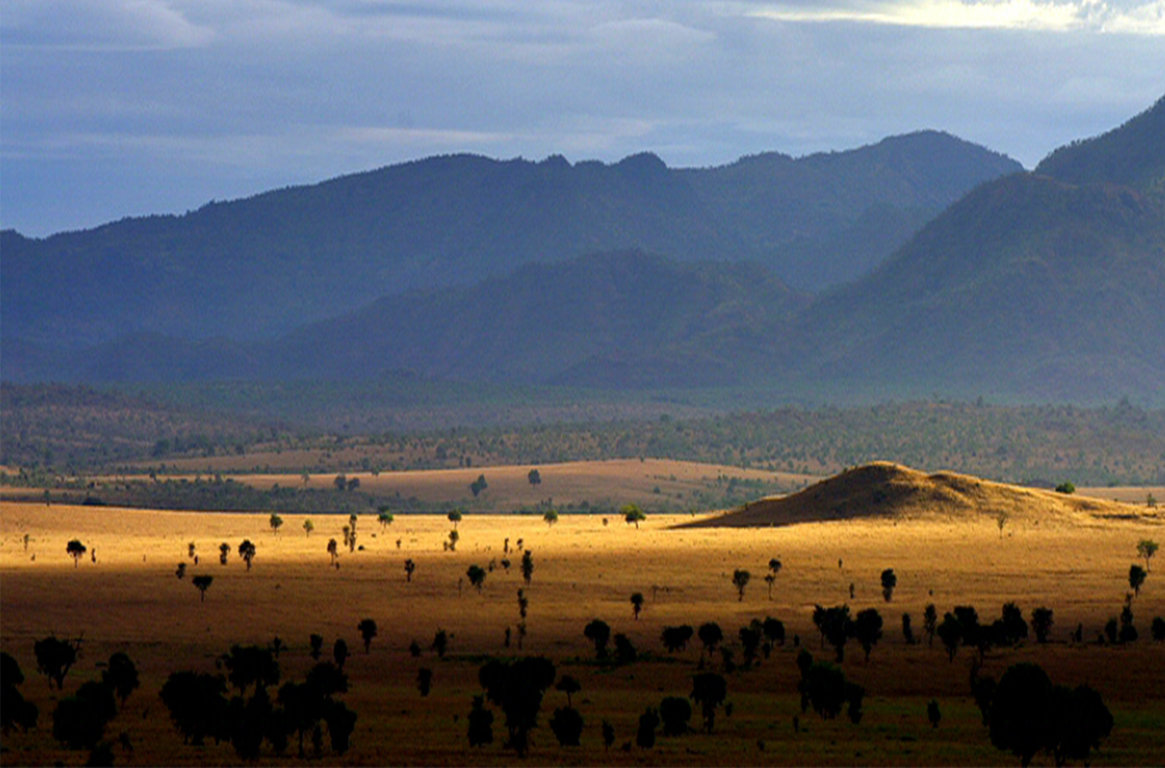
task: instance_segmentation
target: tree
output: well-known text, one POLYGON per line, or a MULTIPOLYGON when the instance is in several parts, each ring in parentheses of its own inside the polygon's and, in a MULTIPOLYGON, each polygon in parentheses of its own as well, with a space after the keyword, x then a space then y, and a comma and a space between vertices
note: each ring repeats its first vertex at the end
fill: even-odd
POLYGON ((404 568, 406 575, 406 581, 411 583, 411 579, 416 567, 416 565, 413 559, 409 558, 404 561, 404 568))
POLYGON ((999 530, 1000 540, 1002 540, 1004 528, 1009 521, 1010 517, 1008 512, 1000 510, 996 516, 996 523, 999 530))
POLYGON ((662 699, 659 708, 659 714, 663 724, 663 736, 679 736, 688 732, 689 724, 692 714, 692 708, 688 699, 673 696, 662 699))
POLYGON ((741 569, 736 569, 733 574, 732 581, 738 592, 738 602, 743 600, 745 588, 751 577, 750 571, 741 569))
POLYGON ((738 634, 742 647, 742 653, 744 661, 746 667, 751 667, 756 658, 758 650, 760 646, 762 636, 758 620, 754 620, 751 625, 742 627, 738 630, 738 634))
POLYGON ((770 572, 763 577, 768 589, 768 598, 771 602, 772 598, 772 590, 775 583, 776 578, 774 574, 770 572))
POLYGON ((435 633, 430 649, 437 653, 439 659, 443 659, 448 647, 449 635, 444 629, 438 629, 435 633))
POLYGON ((529 471, 527 477, 529 484, 533 487, 540 485, 542 481, 540 473, 538 469, 534 468, 529 471))
POLYGON ((103 736, 106 725, 116 714, 116 706, 112 688, 102 683, 90 681, 81 685, 73 697, 61 700, 53 714, 53 737, 71 749, 94 749, 103 736))
POLYGON ((382 506, 378 508, 378 515, 377 520, 380 525, 382 530, 394 522, 394 515, 389 512, 387 506, 382 506))
POLYGON ((185 742, 198 746, 203 744, 205 736, 219 736, 225 719, 225 711, 227 706, 225 681, 221 675, 182 671, 171 673, 162 687, 160 696, 168 710, 176 728, 182 733, 185 742))
POLYGON ((846 700, 846 682, 844 674, 835 666, 826 662, 818 662, 806 651, 802 650, 798 657, 797 662, 802 677, 798 684, 798 690, 801 695, 801 708, 804 713, 810 706, 824 720, 834 719, 841 711, 846 700))
POLYGON ((342 671, 345 663, 349 655, 348 645, 343 638, 338 638, 333 645, 333 657, 337 668, 342 671))
POLYGON ((310 536, 310 535, 314 530, 314 526, 313 522, 309 519, 305 519, 303 523, 303 527, 306 536, 310 536))
POLYGON ((596 655, 599 660, 604 660, 607 656, 607 646, 610 640, 611 632, 609 625, 597 618, 586 625, 584 629, 584 636, 592 642, 595 648, 596 655))
POLYGON ((456 546, 460 539, 459 532, 455 529, 450 531, 448 535, 449 543, 449 551, 456 551, 456 546))
POLYGON ((1129 587, 1134 590, 1134 595, 1139 595, 1139 590, 1145 581, 1147 572, 1137 564, 1132 564, 1129 569, 1128 576, 1129 587))
POLYGON ((448 520, 454 525, 454 530, 456 530, 458 524, 463 518, 462 512, 458 510, 452 510, 447 515, 448 520))
POLYGON ((610 747, 614 744, 615 738, 615 734, 613 726, 607 721, 603 719, 601 727, 601 732, 605 751, 609 751, 610 747))
POLYGON ((310 649, 309 654, 312 659, 318 661, 321 656, 324 638, 320 635, 315 633, 312 633, 309 638, 309 645, 310 649))
POLYGON ((558 522, 558 513, 552 509, 548 509, 543 515, 543 520, 551 527, 558 522))
POLYGON ((660 720, 658 714, 654 709, 649 707, 645 711, 639 718, 636 736, 636 745, 642 749, 650 749, 654 747, 655 741, 655 732, 660 720))
POLYGON ((484 696, 473 696, 471 711, 468 716, 468 739, 471 747, 477 747, 492 743, 493 739, 492 726, 494 715, 484 707, 484 696))
POLYGON ((1010 751, 1021 759, 1021 766, 1028 766, 1035 754, 1052 743, 1054 734, 1052 711, 1053 686, 1050 680, 1042 668, 1032 663, 1019 663, 1008 668, 997 685, 990 706, 990 740, 997 749, 1010 751))
POLYGON ((995 622, 992 626, 993 641, 999 645, 1014 646, 1028 637, 1028 626, 1022 615, 1020 608, 1013 602, 1008 602, 1003 605, 1000 619, 995 622))
POLYGON ((74 559, 75 569, 80 561, 88 549, 79 539, 73 539, 68 542, 66 548, 67 553, 74 559))
POLYGON ((1154 641, 1160 642, 1165 641, 1165 618, 1158 616, 1153 618, 1151 625, 1151 635, 1154 641))
POLYGON ((568 699, 568 707, 572 706, 572 695, 582 689, 577 679, 570 675, 562 675, 559 680, 555 685, 555 689, 566 694, 568 699))
POLYGON ((479 565, 473 564, 467 568, 467 576, 470 584, 476 588, 480 594, 486 577, 486 570, 479 565))
POLYGON ((556 709, 548 723, 560 746, 566 747, 571 746, 575 747, 579 746, 581 734, 584 726, 583 718, 577 710, 569 706, 556 709))
POLYGON ((645 514, 638 505, 632 503, 623 506, 620 510, 627 524, 634 524, 637 530, 639 527, 639 523, 646 519, 645 514))
POLYGON ((488 488, 488 484, 483 474, 479 474, 478 478, 473 481, 469 487, 474 498, 478 498, 479 494, 488 488))
POLYGON ((183 579, 186 573, 186 562, 179 562, 177 565, 175 574, 178 579, 183 579))
POLYGON ((25 731, 36 726, 39 715, 39 711, 35 704, 27 701, 17 688, 24 683, 25 677, 14 657, 3 651, 0 655, 0 732, 6 734, 15 726, 25 731))
POLYGON ((715 647, 723 640, 723 634, 722 630, 718 624, 714 622, 707 622, 700 625, 697 631, 697 635, 704 647, 704 650, 710 655, 715 647))
POLYGON ((668 652, 671 653, 684 649, 694 634, 693 628, 687 625, 664 627, 661 633, 661 641, 668 652))
POLYGON ((329 554, 330 560, 330 565, 335 565, 338 558, 338 547, 337 542, 334 538, 330 538, 326 546, 327 553, 329 554))
POLYGON ((637 622, 644 602, 644 597, 642 593, 638 592, 634 592, 630 597, 630 601, 632 605, 634 618, 637 622))
POLYGON ((522 557, 520 567, 523 578, 527 585, 531 584, 532 575, 534 568, 533 558, 531 550, 525 550, 522 557))
POLYGON ((1036 637, 1037 643, 1043 644, 1046 643, 1053 623, 1053 610, 1045 607, 1038 607, 1031 612, 1031 625, 1036 637))
POLYGON ((937 632, 948 654, 949 660, 953 662, 953 660, 963 636, 962 626, 956 617, 952 613, 946 612, 942 622, 937 628, 937 632))
POLYGON ((638 657, 637 651, 628 636, 622 633, 616 633, 613 637, 616 663, 623 665, 633 663, 638 657))
POLYGON ((219 560, 221 565, 226 565, 231 548, 229 544, 224 542, 219 545, 219 560))
POLYGON ((786 635, 784 624, 780 620, 770 617, 766 617, 761 625, 762 632, 766 640, 770 645, 775 644, 784 644, 786 635))
POLYGON ((240 544, 238 548, 238 555, 245 561, 247 570, 251 570, 252 562, 256 554, 256 549, 254 544, 249 539, 245 539, 240 544))
POLYGON ((1074 493, 1076 489, 1074 485, 1071 481, 1065 481, 1055 487, 1055 491, 1062 494, 1069 495, 1074 493))
POLYGON ((1057 766, 1063 766, 1068 759, 1077 759, 1088 765, 1091 751, 1099 748, 1101 740, 1110 735, 1114 722, 1111 713, 1105 705, 1099 693, 1086 684, 1071 690, 1063 686, 1056 686, 1053 691, 1052 713, 1053 719, 1053 736, 1050 748, 1057 766))
POLYGON ((881 580, 882 592, 885 602, 891 602, 893 591, 897 584, 897 577, 892 569, 884 569, 881 574, 881 580))
POLYGON ((280 527, 282 527, 284 521, 279 515, 273 512, 269 518, 269 524, 274 534, 277 534, 280 527))
POLYGON ((941 720, 941 714, 937 700, 933 699, 927 704, 927 717, 932 727, 937 729, 941 720))
POLYGON ((924 629, 928 638, 928 647, 933 647, 933 640, 937 626, 937 611, 934 603, 930 603, 925 607, 924 614, 924 629))
POLYGON ((693 676, 693 688, 689 697, 701 707, 707 733, 713 732, 715 714, 716 708, 725 700, 727 693, 725 678, 715 673, 701 673, 693 676))
POLYGON ((912 619, 909 613, 904 612, 901 617, 903 637, 907 645, 913 645, 916 641, 913 630, 912 619))
POLYGON ((825 640, 835 648, 837 663, 842 663, 844 659, 844 649, 849 637, 853 635, 852 622, 850 618, 848 605, 825 608, 821 618, 820 629, 825 640))
POLYGON ((74 641, 60 640, 53 635, 34 642, 34 653, 37 664, 37 669, 48 678, 50 690, 55 681, 58 690, 63 690, 63 680, 71 667, 76 661, 81 641, 78 639, 74 641))
POLYGON ((555 668, 552 662, 542 657, 526 657, 513 662, 489 660, 479 669, 479 681, 486 693, 486 698, 503 710, 508 736, 506 746, 515 750, 519 756, 525 756, 528 748, 529 732, 535 727, 544 694, 555 679, 555 668))
POLYGON ((1143 539, 1137 543, 1137 551, 1139 556, 1145 559, 1145 568, 1146 572, 1150 572, 1150 561, 1155 554, 1159 547, 1156 541, 1148 539, 1143 539))
POLYGON ((431 669, 426 667, 418 668, 417 682, 418 690, 422 697, 427 697, 431 690, 433 673, 431 669))
POLYGON ((107 685, 113 690, 123 707, 128 696, 139 687, 139 677, 136 667, 128 655, 123 652, 116 652, 110 656, 106 668, 102 674, 102 682, 107 685))
POLYGON ((279 684, 281 670, 270 649, 256 645, 241 646, 237 644, 231 647, 228 653, 223 655, 220 660, 228 672, 227 679, 243 695, 248 686, 254 685, 256 690, 279 684))
POLYGON ((852 626, 852 632, 865 653, 865 661, 868 663, 870 653, 872 648, 882 636, 883 620, 876 609, 870 608, 858 612, 852 626))
POLYGON ((337 491, 343 492, 348 488, 347 477, 343 474, 339 474, 333 479, 333 484, 337 491))
POLYGON ((378 635, 378 628, 376 622, 370 618, 363 618, 356 627, 361 634, 365 649, 367 655, 370 651, 370 647, 372 640, 378 635))
POLYGON ((213 576, 207 575, 200 575, 192 577, 192 583, 200 591, 200 602, 204 602, 205 598, 205 594, 213 582, 213 576))

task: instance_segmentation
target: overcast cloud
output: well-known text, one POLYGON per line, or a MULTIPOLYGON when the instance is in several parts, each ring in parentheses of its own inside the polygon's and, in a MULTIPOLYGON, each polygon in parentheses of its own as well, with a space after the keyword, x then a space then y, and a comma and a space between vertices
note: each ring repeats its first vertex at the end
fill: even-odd
POLYGON ((854 147, 896 133, 936 127, 1010 155, 1030 167, 1057 145, 1114 127, 1165 94, 1165 0, 993 0, 852 0, 771 2, 530 0, 5 0, 0 15, 0 225, 37 236, 150 212, 177 212, 283 185, 305 183, 438 153, 471 152, 498 157, 564 155, 572 161, 594 158, 610 161, 643 150, 655 151, 671 166, 712 165, 769 149, 795 154, 854 147))

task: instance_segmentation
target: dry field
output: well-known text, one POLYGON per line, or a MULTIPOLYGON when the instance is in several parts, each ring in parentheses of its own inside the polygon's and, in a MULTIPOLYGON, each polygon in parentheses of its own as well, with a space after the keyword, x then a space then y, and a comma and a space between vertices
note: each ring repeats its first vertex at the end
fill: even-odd
MULTIPOLYGON (((1026 613, 1043 604, 1056 611, 1052 644, 988 652, 984 671, 997 676, 1017 660, 1037 660, 1057 683, 1093 685, 1102 693, 1117 722, 1094 764, 1165 764, 1165 645, 1149 640, 1149 621, 1165 612, 1165 589, 1157 562, 1134 605, 1141 640, 1127 647, 1102 647, 1093 642, 1105 621, 1120 611, 1138 539, 1165 539, 1160 524, 1119 520, 1094 523, 1016 520, 1001 535, 993 519, 860 520, 753 529, 671 529, 692 518, 652 516, 638 530, 613 517, 565 516, 552 528, 533 516, 465 515, 456 552, 442 550, 451 523, 439 516, 400 516, 385 530, 369 515, 357 523, 362 551, 341 554, 339 570, 331 568, 324 546, 348 518, 314 516, 315 532, 305 536, 300 516, 285 515, 281 533, 273 534, 264 515, 181 513, 7 503, 0 506, 0 647, 17 658, 28 679, 21 690, 41 708, 40 728, 4 736, 3 764, 81 764, 86 756, 60 749, 49 734, 56 693, 35 670, 33 640, 51 634, 84 638, 83 655, 65 681, 65 695, 99 674, 98 663, 125 650, 141 669, 143 684, 109 726, 109 736, 126 733, 135 750, 114 749, 120 764, 218 764, 239 762, 228 745, 184 746, 157 695, 168 672, 183 669, 209 671, 232 643, 267 643, 277 635, 290 647, 279 659, 285 678, 301 679, 309 667, 307 636, 344 637, 353 651, 346 704, 360 715, 345 764, 513 764, 513 754, 501 749, 502 715, 497 713, 494 745, 470 751, 465 721, 483 657, 518 653, 503 647, 504 628, 517 624, 518 555, 510 571, 492 570, 480 595, 463 578, 468 566, 502 559, 503 540, 523 540, 535 560, 525 652, 545 655, 583 684, 574 701, 586 721, 581 748, 560 749, 544 722, 566 695, 548 691, 529 760, 533 764, 1016 764, 1019 760, 992 748, 968 692, 968 648, 949 663, 941 648, 902 642, 900 614, 909 611, 920 636, 924 605, 974 604, 984 622, 996 618, 1004 601, 1015 600, 1026 613), (868 690, 861 725, 802 716, 800 734, 791 725, 799 710, 792 642, 755 668, 726 674, 732 715, 719 714, 715 733, 659 739, 653 751, 619 748, 633 738, 638 715, 667 695, 687 696, 700 655, 697 646, 668 657, 658 639, 664 625, 718 621, 731 641, 751 618, 777 617, 819 657, 828 659, 810 619, 813 606, 846 603, 854 610, 875 606, 886 619, 885 636, 867 664, 851 642, 843 670, 868 690), (646 659, 623 667, 598 666, 581 629, 596 616, 629 636, 646 659), (365 655, 355 626, 364 616, 375 619, 381 631, 365 655), (452 633, 449 654, 441 661, 427 649, 438 627, 452 633), (880 595, 879 573, 893 567, 900 584, 889 604, 880 595), (233 550, 244 537, 254 541, 258 554, 249 573, 233 550), (434 670, 433 694, 422 699, 413 681, 422 665, 434 670), (772 556, 784 563, 770 601, 762 577, 772 556), (64 547, 74 537, 97 552, 75 566, 64 547), (737 567, 754 574, 741 602, 729 580, 737 567), (603 719, 614 724, 617 745, 605 753, 598 731, 603 719), (938 730, 926 723, 925 704, 937 698, 944 717, 938 730), (198 573, 215 576, 204 603, 189 579, 198 573), (647 597, 640 620, 633 620, 629 596, 637 590, 647 597), (1071 645, 1065 638, 1080 621, 1087 644, 1071 645), (406 649, 414 638, 427 648, 422 658, 412 659, 406 649), (233 547, 227 566, 218 564, 218 543, 233 547), (405 583, 404 558, 418 563, 412 583, 405 583), (201 558, 197 567, 185 555, 192 540, 201 558), (180 561, 189 562, 186 579, 174 577, 180 561)), ((297 762, 265 753, 264 765, 297 762)))

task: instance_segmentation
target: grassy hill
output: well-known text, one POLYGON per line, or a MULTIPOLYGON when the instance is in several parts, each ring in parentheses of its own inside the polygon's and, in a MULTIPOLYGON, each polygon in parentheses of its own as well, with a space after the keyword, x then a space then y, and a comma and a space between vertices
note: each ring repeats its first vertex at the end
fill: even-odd
POLYGON ((999 521, 1003 514, 1003 528, 1011 520, 1035 521, 1053 524, 1086 522, 1098 518, 1134 519, 1144 521, 1158 521, 1162 517, 1155 509, 993 482, 967 475, 947 472, 928 474, 889 462, 877 462, 848 470, 788 496, 768 498, 746 504, 741 509, 716 517, 687 524, 680 527, 759 527, 871 517, 900 519, 917 518, 957 518, 980 517, 999 521))

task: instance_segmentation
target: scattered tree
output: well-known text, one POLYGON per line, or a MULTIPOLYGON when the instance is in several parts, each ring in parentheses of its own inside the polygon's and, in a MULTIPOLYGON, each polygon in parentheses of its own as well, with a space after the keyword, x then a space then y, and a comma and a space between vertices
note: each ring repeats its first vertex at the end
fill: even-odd
POLYGON ((941 714, 937 700, 933 699, 927 704, 927 717, 932 727, 937 729, 941 720, 941 714))
POLYGON ((473 481, 469 487, 474 498, 478 498, 479 494, 488 488, 488 484, 483 474, 479 474, 478 478, 473 481))
POLYGON ((1150 572, 1150 561, 1155 554, 1159 547, 1156 541, 1148 539, 1144 539, 1138 542, 1137 547, 1138 555, 1145 559, 1145 568, 1146 572, 1150 572))
POLYGON ((231 549, 230 544, 224 542, 219 545, 219 558, 220 564, 225 566, 231 549))
POLYGON ((394 515, 389 512, 387 506, 382 506, 378 508, 378 515, 377 520, 382 529, 382 530, 394 522, 394 515))
POLYGON ((274 534, 277 534, 280 527, 282 527, 284 521, 279 515, 273 512, 269 518, 269 524, 274 534))
POLYGON ((0 732, 7 735, 14 726, 24 731, 36 726, 39 716, 39 710, 36 705, 26 700, 17 688, 25 682, 25 677, 14 657, 3 651, 0 655, 0 732))
POLYGON ((611 632, 609 625, 597 618, 586 625, 584 629, 584 636, 594 644, 596 655, 599 660, 604 660, 607 656, 607 646, 610 640, 611 632))
POLYGON ((338 638, 333 645, 333 657, 337 668, 342 671, 345 663, 349 655, 348 645, 343 638, 338 638))
POLYGON ((999 531, 1000 539, 1002 541, 1004 528, 1011 518, 1008 512, 1002 510, 996 514, 996 523, 999 531))
POLYGON ((411 583, 412 576, 416 568, 416 564, 413 559, 409 558, 404 561, 404 570, 406 574, 406 581, 411 583))
POLYGON ((506 746, 515 750, 520 757, 524 757, 528 749, 529 733, 535 726, 544 694, 555 679, 555 667, 549 660, 541 657, 526 657, 510 663, 494 660, 487 661, 479 670, 479 681, 486 692, 487 699, 502 709, 508 734, 506 746))
POLYGON ((581 734, 584 726, 583 718, 577 710, 569 706, 556 709, 548 723, 560 746, 567 747, 575 747, 579 746, 581 734))
POLYGON ((870 653, 872 648, 882 636, 883 620, 876 609, 869 608, 858 612, 852 625, 852 632, 865 653, 865 661, 868 663, 870 653))
POLYGON ((630 596, 630 600, 633 610, 634 618, 637 622, 644 603, 644 595, 640 592, 635 592, 630 596))
POLYGON ((323 643, 324 639, 321 635, 313 633, 309 638, 309 655, 313 660, 318 661, 322 653, 323 643))
POLYGON ((423 667, 418 670, 417 681, 418 690, 422 697, 427 697, 431 690, 433 673, 431 668, 423 667))
POLYGON ((620 510, 627 524, 634 524, 637 529, 639 528, 639 523, 646 519, 645 512, 637 505, 632 503, 623 506, 620 510))
POLYGON ((313 522, 309 519, 305 519, 302 526, 305 532, 305 535, 308 536, 314 531, 314 526, 313 522))
POLYGON ((1071 481, 1065 481, 1055 487, 1055 492, 1068 495, 1075 493, 1076 488, 1071 481))
POLYGON ((128 655, 123 652, 116 652, 110 656, 106 668, 102 674, 102 682, 112 689, 123 707, 128 696, 139 687, 139 676, 136 667, 128 655))
POLYGON ((356 626, 361 635, 365 648, 366 654, 370 652, 370 647, 372 640, 378 635, 378 628, 376 622, 370 618, 365 618, 356 626))
POLYGON ((942 622, 937 628, 937 632, 948 654, 949 661, 953 661, 963 637, 963 633, 961 625, 957 618, 950 612, 946 612, 942 622))
POLYGON ((891 602, 893 591, 897 584, 897 577, 892 569, 884 569, 881 574, 881 580, 882 592, 885 602, 891 602))
POLYGON ((225 696, 227 690, 223 676, 187 671, 171 673, 162 687, 160 696, 178 730, 182 733, 185 742, 198 746, 203 744, 206 736, 217 736, 225 719, 227 704, 225 696))
POLYGON ((558 513, 552 509, 548 509, 543 515, 543 519, 548 525, 548 527, 553 527, 554 524, 558 522, 558 513))
POLYGON ((570 675, 562 675, 556 684, 555 689, 566 694, 568 699, 568 707, 572 707, 572 695, 582 689, 577 679, 570 675))
POLYGON ((1036 637, 1037 643, 1043 644, 1046 643, 1053 623, 1053 610, 1045 607, 1038 607, 1032 611, 1031 618, 1031 625, 1036 637))
POLYGON ((240 544, 238 548, 238 555, 245 561, 247 571, 251 570, 252 562, 256 554, 256 549, 254 544, 249 539, 245 539, 240 544))
POLYGON ((58 690, 63 690, 63 680, 71 667, 76 661, 81 639, 71 641, 58 639, 53 635, 34 642, 34 653, 37 664, 37 669, 48 678, 50 690, 55 681, 58 690))
POLYGON ((107 723, 116 715, 116 705, 112 688, 102 683, 92 681, 81 684, 74 696, 61 700, 53 714, 53 737, 71 749, 85 749, 94 750, 102 739, 107 723))
POLYGON ((614 637, 614 646, 616 663, 623 665, 632 663, 637 659, 638 654, 636 649, 628 636, 622 633, 616 633, 614 637))
POLYGON ((751 577, 750 571, 741 569, 736 569, 733 574, 732 581, 738 592, 738 602, 743 600, 745 588, 751 577))
POLYGON ((912 621, 910 614, 903 612, 901 619, 903 638, 907 645, 913 645, 916 641, 913 630, 912 621))
POLYGON ((175 574, 178 579, 183 579, 186 573, 186 562, 179 562, 177 565, 175 574))
POLYGON ((459 533, 456 529, 449 531, 448 537, 449 541, 448 544, 449 551, 455 551, 460 538, 459 533))
POLYGON ((1147 572, 1137 564, 1130 565, 1128 576, 1128 581, 1130 588, 1134 590, 1134 595, 1139 596, 1139 591, 1146 579, 1147 572))
POLYGON ((486 577, 486 570, 479 565, 473 564, 467 568, 467 576, 470 584, 476 588, 480 594, 486 577))
POLYGON ((468 716, 468 738, 471 748, 493 743, 492 725, 494 717, 493 713, 484 708, 484 696, 473 696, 471 711, 468 716))
POLYGON ((933 647, 933 640, 937 626, 937 611, 934 603, 928 603, 924 610, 924 630, 927 635, 928 641, 928 647, 933 647))
POLYGON ((705 651, 710 655, 714 649, 723 639, 723 634, 722 630, 718 624, 714 622, 706 622, 697 629, 697 636, 700 640, 705 651))
POLYGON ((192 583, 200 591, 200 602, 204 602, 205 598, 205 594, 213 582, 213 576, 207 575, 200 575, 192 577, 192 583))
POLYGON ((689 697, 701 707, 707 733, 713 732, 715 714, 716 708, 722 704, 727 695, 726 680, 721 676, 714 673, 701 673, 694 676, 693 681, 693 688, 689 697))
POLYGON ((75 569, 80 561, 88 549, 79 539, 73 539, 68 542, 66 548, 67 553, 74 559, 75 569))
POLYGON ((636 745, 642 749, 650 749, 654 747, 655 741, 655 732, 660 720, 658 714, 654 709, 649 707, 645 711, 639 718, 636 736, 636 745))
POLYGON ((444 629, 438 629, 435 633, 430 649, 437 653, 438 659, 443 659, 448 647, 449 635, 444 629))
POLYGON ((538 469, 534 468, 529 471, 527 477, 529 484, 533 487, 540 485, 542 481, 540 473, 538 469))
POLYGON ((663 699, 660 704, 659 714, 663 724, 663 736, 680 736, 688 732, 689 724, 692 714, 692 708, 688 699, 672 696, 663 699))
POLYGON ((270 649, 256 645, 241 646, 236 644, 231 649, 219 659, 228 672, 227 679, 243 695, 248 686, 254 685, 256 690, 279 684, 281 670, 270 649))
POLYGON ((661 634, 661 640, 666 650, 671 653, 684 649, 694 634, 693 628, 687 625, 664 627, 661 634))
POLYGON ((533 558, 531 549, 523 552, 520 566, 521 572, 524 580, 527 585, 531 584, 532 575, 534 568, 533 558))
POLYGON ((454 525, 454 530, 456 530, 459 523, 463 518, 462 512, 458 510, 452 510, 447 515, 448 520, 454 525))

